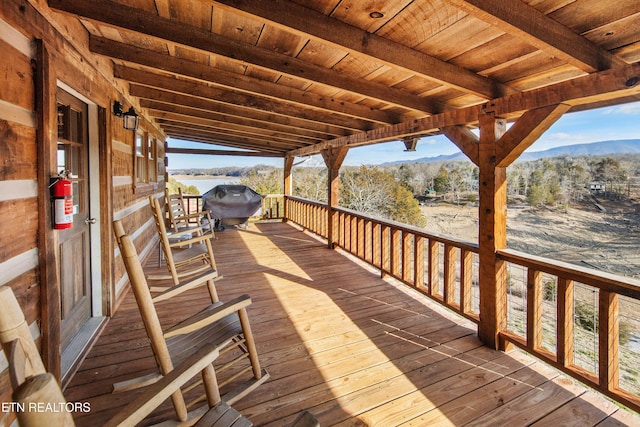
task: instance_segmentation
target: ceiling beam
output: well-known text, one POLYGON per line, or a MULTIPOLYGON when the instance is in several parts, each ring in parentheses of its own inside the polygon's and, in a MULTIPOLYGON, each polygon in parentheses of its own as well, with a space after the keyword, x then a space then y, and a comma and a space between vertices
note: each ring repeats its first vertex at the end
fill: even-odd
POLYGON ((303 119, 293 118, 267 112, 251 110, 244 108, 225 105, 225 106, 213 101, 192 96, 148 87, 135 84, 130 84, 130 94, 139 98, 168 103, 180 106, 186 106, 207 111, 213 111, 218 113, 263 123, 262 126, 269 127, 270 123, 276 123, 305 129, 328 130, 330 134, 337 136, 343 136, 351 133, 343 128, 327 124, 319 123, 303 119))
POLYGON ((429 114, 445 110, 445 106, 422 97, 407 93, 401 90, 353 76, 346 75, 333 70, 311 64, 296 58, 273 51, 244 43, 195 27, 191 26, 109 0, 86 0, 80 1, 58 0, 49 0, 49 6, 54 9, 70 13, 85 18, 130 30, 139 33, 165 40, 205 52, 225 57, 238 62, 285 74, 290 76, 359 94, 365 97, 429 114))
MULTIPOLYGON (((233 90, 279 101, 285 101, 295 105, 366 120, 382 124, 391 124, 401 122, 401 116, 388 111, 376 110, 366 106, 340 100, 255 78, 214 68, 200 63, 100 37, 90 35, 89 42, 90 50, 95 53, 133 63, 210 83, 233 90)), ((116 65, 116 72, 120 66, 116 65)))
POLYGON ((518 37, 529 44, 582 70, 591 73, 625 65, 623 61, 575 32, 559 23, 521 0, 446 0, 447 2, 479 19, 518 37))
POLYGON ((257 126, 255 121, 190 107, 161 102, 153 100, 142 99, 140 102, 140 107, 149 109, 152 116, 159 117, 155 111, 166 113, 173 113, 211 121, 216 123, 234 126, 245 129, 250 132, 257 127, 258 128, 278 133, 287 134, 292 137, 298 137, 301 139, 325 140, 335 136, 331 134, 325 129, 320 131, 297 128, 285 125, 273 124, 266 123, 262 126, 257 126))
POLYGON ((259 146, 255 144, 245 144, 227 140, 214 138, 195 132, 185 132, 181 129, 171 129, 167 134, 172 138, 180 139, 186 141, 204 143, 213 145, 226 146, 238 149, 245 149, 251 151, 257 151, 271 152, 277 154, 286 154, 286 150, 259 146))
POLYGON ((265 152, 251 151, 220 150, 210 149, 198 149, 176 148, 168 148, 164 151, 167 153, 174 154, 190 154, 205 155, 228 156, 260 157, 284 157, 283 155, 265 152))
POLYGON ((483 111, 494 111, 497 118, 521 113, 530 110, 560 104, 565 104, 572 108, 583 110, 592 104, 597 105, 616 99, 626 99, 640 94, 640 63, 588 75, 571 80, 496 99, 483 104, 464 108, 369 131, 327 141, 311 146, 289 152, 287 156, 304 156, 318 153, 322 150, 332 147, 365 145, 396 140, 409 136, 431 133, 441 133, 441 129, 452 126, 475 124, 483 111))
POLYGON ((273 139, 275 141, 298 143, 302 142, 305 145, 321 142, 320 140, 297 135, 287 134, 259 128, 242 126, 220 121, 216 121, 172 112, 153 109, 149 111, 150 116, 156 119, 160 123, 163 121, 170 121, 183 123, 191 125, 197 125, 206 127, 224 132, 235 132, 249 136, 254 135, 273 139))
POLYGON ((257 1, 213 0, 213 4, 236 13, 241 13, 253 19, 264 20, 281 29, 330 44, 337 48, 359 55, 363 55, 390 66, 403 68, 407 72, 414 73, 424 78, 488 99, 507 95, 516 91, 501 83, 479 75, 406 46, 350 25, 294 2, 286 0, 257 1))
POLYGON ((205 99, 234 108, 242 107, 248 109, 322 123, 325 123, 353 130, 367 130, 372 129, 381 125, 372 122, 319 111, 279 102, 262 97, 240 93, 231 90, 211 87, 198 81, 181 79, 171 76, 115 65, 114 70, 115 76, 137 84, 205 99))
POLYGON ((210 135, 216 138, 242 141, 247 142, 251 141, 256 143, 260 143, 266 146, 288 150, 302 147, 309 144, 288 141, 284 142, 271 138, 255 135, 248 135, 236 132, 232 132, 193 124, 162 119, 159 121, 164 129, 181 129, 188 131, 198 132, 202 135, 210 135))

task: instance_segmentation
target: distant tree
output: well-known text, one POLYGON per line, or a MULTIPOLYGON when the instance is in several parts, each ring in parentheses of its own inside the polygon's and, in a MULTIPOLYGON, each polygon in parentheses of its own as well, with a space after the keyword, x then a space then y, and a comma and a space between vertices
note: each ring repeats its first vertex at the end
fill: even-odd
POLYGON ((437 175, 435 176, 433 189, 439 193, 446 193, 449 189, 449 171, 443 165, 439 170, 437 175))
POLYGON ((456 204, 459 204, 460 200, 461 193, 465 186, 465 183, 461 175, 459 170, 455 169, 449 174, 448 185, 448 189, 454 200, 456 204))
POLYGON ((415 173, 413 169, 408 165, 404 164, 399 167, 397 174, 397 180, 400 184, 404 186, 412 192, 415 193, 414 188, 415 173))
POLYGON ((537 170, 532 171, 529 180, 529 185, 527 193, 527 198, 529 205, 534 206, 542 206, 545 201, 545 192, 543 184, 543 175, 542 170, 537 170))
POLYGON ((614 192, 620 194, 623 189, 621 184, 627 181, 627 170, 623 168, 620 162, 610 157, 606 157, 597 163, 596 168, 596 179, 599 181, 605 182, 607 186, 607 193, 614 192))
POLYGON ((323 202, 327 202, 327 172, 326 168, 314 167, 308 167, 302 168, 293 168, 293 187, 292 192, 294 196, 316 201, 323 202))
POLYGON ((374 217, 380 217, 417 226, 424 226, 426 221, 420 210, 418 202, 407 188, 396 181, 392 174, 377 167, 362 166, 356 169, 352 168, 344 170, 341 176, 341 188, 340 205, 374 217))
POLYGON ((364 165, 357 169, 345 168, 341 176, 341 187, 340 204, 346 207, 368 215, 377 216, 381 216, 382 209, 388 201, 388 195, 392 193, 394 187, 397 183, 391 174, 375 167, 368 167, 364 165))
POLYGON ((177 194, 180 187, 184 194, 199 195, 200 193, 197 187, 192 185, 187 185, 181 182, 177 181, 173 178, 170 177, 167 186, 168 190, 170 194, 177 194))
POLYGON ((256 170, 247 176, 241 177, 240 184, 245 185, 262 195, 275 194, 283 194, 283 173, 281 169, 272 169, 262 172, 256 170))

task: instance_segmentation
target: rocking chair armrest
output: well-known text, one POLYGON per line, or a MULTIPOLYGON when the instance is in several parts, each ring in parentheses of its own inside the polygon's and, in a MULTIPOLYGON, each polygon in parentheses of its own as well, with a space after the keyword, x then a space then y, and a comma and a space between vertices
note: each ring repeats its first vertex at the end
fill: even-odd
POLYGON ((227 316, 233 313, 238 312, 244 309, 252 303, 249 295, 245 294, 234 299, 222 304, 213 304, 198 313, 168 329, 164 335, 165 339, 170 337, 189 333, 198 330, 227 316))
POLYGON ((190 244, 203 242, 204 240, 213 238, 212 234, 210 232, 209 234, 207 230, 204 230, 205 234, 201 235, 197 235, 187 239, 184 239, 178 240, 174 242, 170 242, 170 247, 178 247, 188 245, 190 244))
POLYGON ((192 212, 194 213, 190 213, 177 216, 174 216, 173 220, 177 222, 180 221, 187 221, 190 219, 199 218, 204 215, 200 212, 192 212))
POLYGON ((183 228, 178 231, 173 231, 169 233, 167 233, 168 238, 170 239, 180 237, 187 235, 192 234, 199 231, 207 231, 204 229, 208 228, 198 225, 193 225, 195 226, 183 228))
POLYGON ((210 280, 214 280, 220 277, 217 270, 210 270, 178 285, 172 287, 166 291, 154 297, 153 298, 153 303, 163 301, 169 299, 186 291, 197 287, 202 285, 206 285, 210 280))
POLYGON ((123 426, 129 426, 136 425, 167 399, 172 394, 177 390, 218 358, 219 354, 219 349, 212 345, 206 345, 173 369, 173 370, 153 384, 145 388, 143 393, 134 400, 104 425, 108 427, 123 426))

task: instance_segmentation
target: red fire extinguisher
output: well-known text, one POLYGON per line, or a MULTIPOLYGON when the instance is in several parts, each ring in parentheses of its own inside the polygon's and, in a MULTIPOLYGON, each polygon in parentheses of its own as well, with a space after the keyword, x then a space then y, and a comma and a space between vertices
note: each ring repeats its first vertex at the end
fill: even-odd
POLYGON ((54 229, 68 229, 73 227, 73 205, 72 182, 67 179, 68 174, 64 171, 56 179, 51 186, 51 190, 54 214, 53 217, 54 229))

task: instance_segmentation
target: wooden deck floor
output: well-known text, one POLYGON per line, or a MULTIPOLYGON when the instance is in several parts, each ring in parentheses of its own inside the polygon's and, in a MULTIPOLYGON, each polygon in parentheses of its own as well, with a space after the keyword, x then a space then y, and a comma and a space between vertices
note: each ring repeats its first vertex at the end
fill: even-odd
MULTIPOLYGON (((269 381, 234 406, 257 425, 289 425, 301 410, 306 409, 316 415, 322 425, 360 426, 501 425, 572 425, 581 426, 640 425, 639 418, 517 350, 506 354, 483 347, 476 337, 474 325, 447 312, 412 291, 381 279, 378 273, 326 247, 311 236, 286 223, 251 224, 248 230, 229 229, 220 233, 216 248, 217 261, 224 278, 218 282, 221 300, 249 292, 253 301, 249 313, 262 363, 271 374, 269 381)), ((131 398, 125 394, 111 395, 111 383, 153 371, 155 366, 133 297, 130 293, 115 317, 111 320, 65 391, 68 401, 89 401, 92 412, 77 415, 78 425, 100 425, 131 398)), ((160 314, 166 318, 177 318, 205 306, 208 297, 204 289, 184 297, 184 302, 160 314)))

